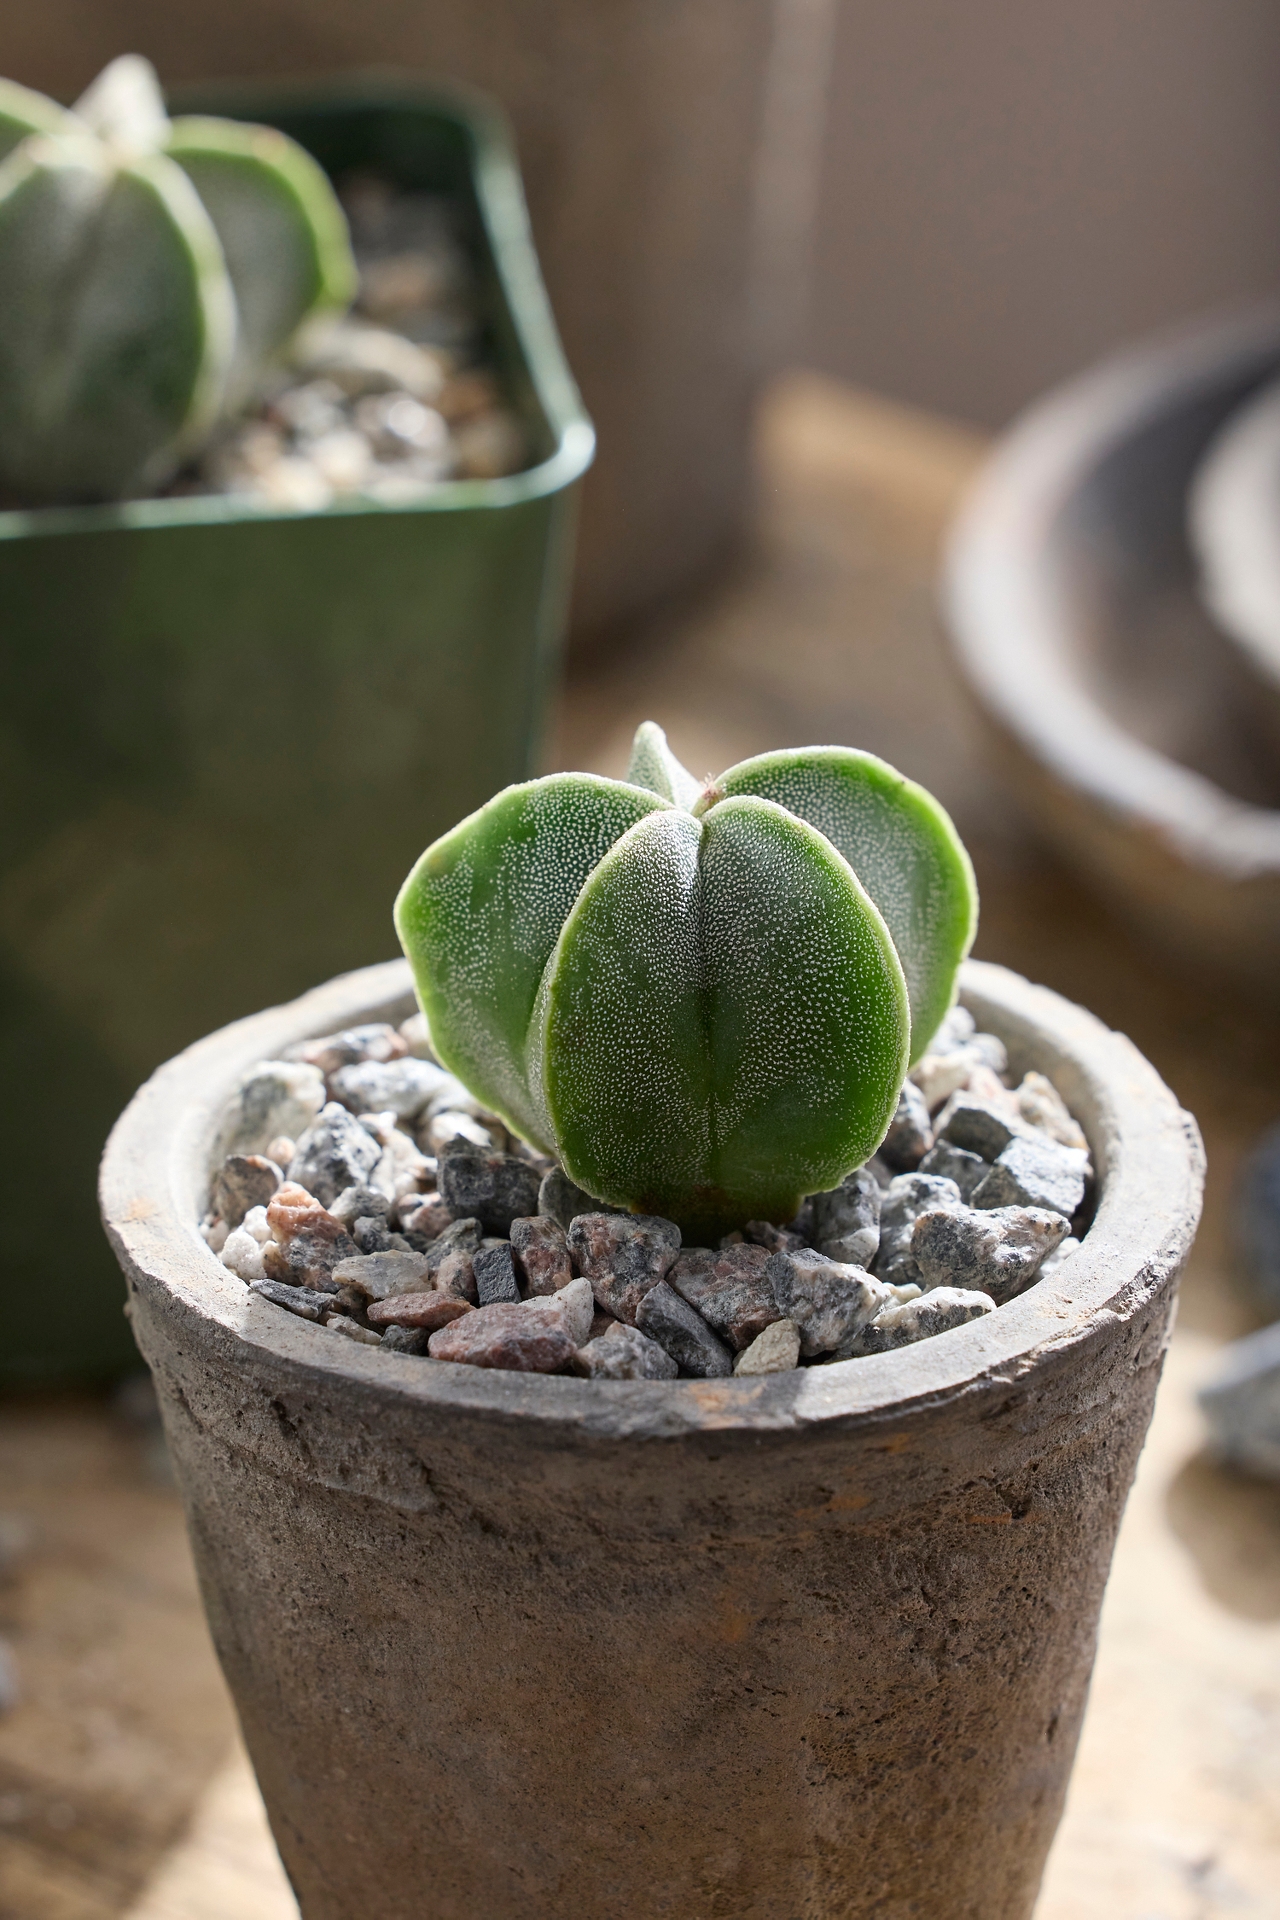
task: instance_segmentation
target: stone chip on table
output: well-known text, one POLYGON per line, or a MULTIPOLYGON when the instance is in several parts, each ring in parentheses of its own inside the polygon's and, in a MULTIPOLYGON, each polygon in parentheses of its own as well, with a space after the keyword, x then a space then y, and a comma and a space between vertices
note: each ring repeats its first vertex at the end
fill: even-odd
POLYGON ((678 1373, 677 1363, 664 1348, 637 1328, 614 1321, 604 1334, 580 1346, 573 1369, 588 1379, 631 1380, 673 1379, 678 1373))
POLYGON ((455 1142, 444 1149, 438 1163, 439 1193, 456 1217, 473 1217, 479 1220, 487 1233, 508 1235, 514 1219, 535 1214, 541 1181, 537 1169, 521 1157, 492 1151, 472 1144, 455 1142))
POLYGON ((550 1295, 570 1282, 573 1276, 569 1253, 567 1230, 552 1214, 540 1214, 514 1219, 511 1224, 510 1239, 518 1273, 530 1294, 536 1296, 550 1295))
POLYGON ((735 1352, 749 1347, 759 1334, 780 1315, 766 1271, 770 1255, 764 1246, 743 1243, 714 1251, 698 1248, 683 1250, 668 1271, 667 1281, 735 1352))
POLYGON ((837 1347, 846 1336, 864 1324, 894 1299, 891 1289, 861 1269, 835 1263, 813 1249, 805 1249, 797 1253, 780 1252, 770 1257, 768 1275, 781 1317, 789 1320, 799 1328, 803 1356, 810 1358, 837 1347))
POLYGON ((1087 1153, 1061 1145, 1046 1136, 1025 1136, 1010 1140, 972 1195, 971 1206, 981 1209, 1021 1206, 1056 1211, 1071 1219, 1083 1201, 1090 1168, 1087 1153))
POLYGON ((912 1252, 927 1290, 948 1286, 986 1293, 1001 1306, 1032 1283, 1045 1257, 1056 1249, 1067 1234, 1069 1223, 1061 1214, 1042 1209, 1007 1207, 995 1209, 951 1208, 921 1214, 912 1231, 912 1252))
POLYGON ((594 1212, 574 1217, 569 1229, 568 1238, 571 1262, 578 1273, 589 1280, 597 1303, 628 1324, 636 1324, 639 1304, 649 1290, 664 1279, 681 1250, 680 1229, 670 1220, 655 1216, 594 1212))
POLYGON ((639 1300, 635 1322, 640 1331, 659 1344, 685 1373, 704 1378, 725 1377, 732 1373, 733 1354, 685 1299, 664 1280, 659 1280, 639 1300))

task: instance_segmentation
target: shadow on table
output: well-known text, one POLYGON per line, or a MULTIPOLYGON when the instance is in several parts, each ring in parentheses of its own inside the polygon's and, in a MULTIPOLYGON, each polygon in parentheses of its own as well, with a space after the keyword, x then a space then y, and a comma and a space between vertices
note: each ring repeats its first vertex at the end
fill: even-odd
POLYGON ((1259 1622, 1280 1619, 1280 1483, 1249 1476, 1220 1464, 1204 1450, 1189 1460, 1169 1486, 1166 1508, 1171 1529, 1193 1559, 1209 1595, 1236 1615, 1259 1622))

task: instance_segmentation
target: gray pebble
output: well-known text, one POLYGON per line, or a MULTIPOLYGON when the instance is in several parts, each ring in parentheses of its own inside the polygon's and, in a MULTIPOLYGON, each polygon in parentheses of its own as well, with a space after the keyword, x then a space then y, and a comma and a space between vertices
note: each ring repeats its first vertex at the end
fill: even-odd
POLYGON ((1026 1131, 1024 1124, 980 1097, 962 1091, 952 1096, 938 1118, 936 1133, 939 1140, 944 1139, 991 1162, 996 1160, 1010 1141, 1026 1131))
POLYGON ((315 1066, 325 1075, 333 1074, 348 1065, 367 1060, 386 1061, 402 1056, 406 1050, 406 1044, 394 1027, 385 1022, 371 1022, 299 1043, 287 1051, 286 1058, 315 1066))
POLYGON ((341 1191, 328 1210, 350 1230, 357 1220, 371 1216, 386 1219, 394 1204, 384 1190, 363 1183, 350 1186, 341 1191))
POLYGON ((637 1324, 637 1309, 646 1292, 665 1277, 680 1251, 681 1232, 674 1223, 662 1217, 594 1212, 575 1217, 568 1230, 570 1257, 577 1272, 590 1280, 597 1303, 628 1324, 637 1324))
POLYGON ((417 1251, 405 1236, 388 1228, 385 1217, 365 1214, 352 1223, 352 1237, 361 1253, 369 1254, 386 1251, 417 1251))
POLYGON ((913 1228, 911 1248, 926 1288, 959 1287, 987 1293, 999 1306, 1011 1299, 1033 1281, 1044 1258, 1058 1246, 1067 1233, 1068 1223, 1061 1214, 1042 1209, 1009 1207, 991 1210, 945 1209, 922 1214, 913 1228))
POLYGON ((796 1251, 805 1244, 804 1236, 799 1232, 764 1221, 755 1220, 744 1223, 744 1239, 771 1254, 778 1251, 796 1251))
POLYGON ((930 1053, 944 1053, 964 1045, 975 1034, 976 1024, 974 1017, 966 1008, 958 1004, 951 1007, 944 1016, 930 1042, 929 1049, 930 1053))
POLYGON ((868 1324, 842 1343, 835 1357, 841 1359, 891 1351, 950 1330, 995 1311, 995 1300, 983 1292, 943 1286, 908 1301, 887 1306, 868 1324))
POLYGON ((878 1151, 882 1160, 897 1172, 914 1171, 932 1144, 933 1138, 928 1105, 920 1089, 909 1080, 903 1084, 896 1110, 886 1135, 878 1151))
POLYGON ((545 1175, 540 1183, 536 1212, 554 1218, 567 1231, 576 1216, 597 1212, 625 1214, 625 1209, 613 1208, 593 1197, 571 1180, 561 1167, 553 1166, 545 1175))
POLYGON ((802 1353, 808 1358, 836 1348, 845 1337, 868 1321, 894 1298, 890 1289, 860 1269, 834 1263, 815 1251, 807 1249, 797 1253, 780 1252, 771 1256, 767 1271, 781 1316, 790 1320, 799 1328, 802 1353))
POLYGON ((736 1352, 749 1347, 767 1326, 781 1317, 767 1273, 770 1254, 763 1246, 742 1244, 713 1251, 702 1249, 684 1249, 666 1275, 669 1283, 736 1352))
POLYGON ((383 1330, 381 1338, 384 1349, 416 1356, 426 1356, 432 1329, 424 1328, 411 1328, 392 1325, 383 1330))
POLYGON ((531 1296, 551 1295, 569 1283, 572 1277, 566 1228, 549 1213, 513 1219, 510 1236, 518 1274, 531 1296))
POLYGON ((949 1179, 955 1183, 965 1204, 969 1204, 976 1189, 990 1170, 990 1164, 978 1155, 956 1146, 949 1141, 939 1141, 920 1162, 919 1173, 949 1179))
POLYGON ((1083 1201, 1089 1165, 1087 1153, 1060 1145, 1045 1136, 1012 1138, 973 1194, 972 1206, 982 1209, 1016 1206, 1044 1208, 1071 1218, 1083 1201))
POLYGON ((312 1125, 325 1100, 323 1076, 316 1067, 297 1062, 271 1061, 254 1066, 242 1078, 222 1123, 213 1157, 216 1162, 233 1153, 259 1154, 276 1135, 296 1136, 312 1125))
POLYGON ((428 1264, 428 1272, 435 1276, 449 1256, 456 1253, 472 1255, 479 1250, 483 1235, 480 1221, 471 1217, 453 1221, 423 1250, 428 1264))
POLYGON ((287 1178, 303 1187, 327 1207, 349 1186, 364 1184, 381 1156, 381 1144, 338 1102, 328 1102, 317 1119, 297 1140, 295 1155, 288 1170, 287 1178))
POLYGON ((616 1380, 649 1379, 672 1379, 679 1373, 677 1363, 664 1348, 637 1328, 615 1321, 604 1333, 581 1346, 576 1357, 575 1371, 588 1378, 616 1380))
POLYGON ((357 1343, 371 1345, 382 1345, 383 1336, 370 1328, 361 1326, 357 1321, 340 1314, 332 1314, 325 1323, 326 1330, 357 1343))
POLYGON ((684 1371, 697 1377, 723 1377, 731 1374, 733 1357, 729 1348, 719 1340, 699 1314, 664 1280, 660 1280, 640 1298, 634 1321, 641 1331, 657 1342, 684 1371))
POLYGON ((332 1310, 330 1297, 311 1288, 295 1286, 265 1278, 250 1283, 249 1291, 257 1294, 292 1313, 311 1321, 319 1321, 327 1311, 332 1310))
POLYGON ((213 1211, 231 1231, 237 1228, 248 1211, 257 1206, 266 1206, 281 1183, 281 1173, 278 1166, 262 1155, 233 1154, 226 1157, 215 1179, 212 1202, 213 1211))
POLYGON ((912 1235, 916 1221, 922 1214, 943 1207, 961 1207, 960 1189, 949 1179, 919 1172, 896 1177, 883 1196, 880 1220, 880 1242, 874 1265, 875 1276, 883 1281, 900 1285, 920 1282, 920 1275, 912 1250, 912 1235))
POLYGON ((751 1345, 737 1355, 734 1364, 734 1376, 757 1376, 790 1371, 798 1367, 801 1347, 800 1329, 789 1319, 778 1319, 770 1324, 751 1345))
POLYGON ((1280 1480, 1280 1321, 1226 1347, 1218 1356, 1215 1376, 1198 1395, 1220 1454, 1245 1470, 1280 1480))
POLYGON ((388 1251, 356 1256, 341 1261, 332 1269, 332 1279, 342 1287, 352 1289, 366 1299, 379 1300, 402 1294, 422 1291, 430 1287, 428 1257, 414 1252, 388 1251))
POLYGON ((439 1194, 456 1217, 477 1217, 489 1233, 508 1235, 514 1218, 533 1215, 538 1209, 539 1172, 520 1156, 489 1151, 466 1142, 447 1146, 438 1163, 439 1194))
POLYGON ((869 1267, 879 1245, 883 1191, 875 1175, 865 1167, 849 1174, 837 1189, 813 1195, 806 1204, 810 1237, 807 1242, 831 1258, 846 1264, 869 1267))
POLYGON ((487 1306, 518 1301, 520 1297, 511 1244, 506 1240, 495 1245, 482 1247, 472 1256, 479 1306, 487 1306))
POLYGON ((413 1123, 450 1077, 440 1067, 412 1056, 384 1062, 367 1060, 341 1068, 330 1077, 332 1095, 355 1114, 393 1112, 400 1123, 413 1123))

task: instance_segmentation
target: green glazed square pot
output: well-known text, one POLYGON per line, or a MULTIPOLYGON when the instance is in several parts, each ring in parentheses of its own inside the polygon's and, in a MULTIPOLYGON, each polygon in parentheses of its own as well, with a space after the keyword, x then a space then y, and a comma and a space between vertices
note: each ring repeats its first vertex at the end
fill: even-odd
POLYGON ((490 317, 490 351, 527 426, 536 464, 509 479, 447 483, 413 506, 345 502, 314 514, 265 509, 222 496, 0 513, 0 1148, 13 1203, 0 1262, 0 1380, 111 1373, 132 1356, 118 1276, 96 1220, 93 1173, 112 1119, 141 1077, 197 1035, 316 979, 393 953, 391 903, 423 846, 506 783, 532 775, 566 619, 577 495, 595 440, 561 351, 532 245, 515 155, 501 114, 474 97, 379 76, 311 85, 201 89, 180 105, 282 126, 334 173, 372 166, 406 187, 456 192, 467 209, 490 317))

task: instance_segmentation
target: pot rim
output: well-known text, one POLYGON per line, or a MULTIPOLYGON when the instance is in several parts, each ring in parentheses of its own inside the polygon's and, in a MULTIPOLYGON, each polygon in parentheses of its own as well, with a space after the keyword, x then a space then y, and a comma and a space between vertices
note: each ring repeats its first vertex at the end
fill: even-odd
POLYGON ((403 1414, 427 1406, 564 1428, 568 1438, 664 1437, 697 1429, 757 1433, 887 1417, 1001 1381, 1014 1382, 1092 1336, 1100 1324, 1138 1313, 1177 1276, 1199 1218, 1204 1155, 1195 1123, 1132 1043, 1081 1008, 999 966, 971 960, 963 968, 961 997, 983 1027, 1002 1035, 1017 1071, 1034 1064, 1055 1080, 1086 1129, 1098 1173, 1100 1196, 1094 1221, 1080 1249, 1033 1289, 984 1319, 894 1352, 764 1377, 662 1382, 606 1382, 488 1370, 386 1352, 339 1338, 252 1295, 198 1236, 212 1142, 232 1087, 242 1071, 297 1041, 376 1018, 403 1018, 416 1008, 408 965, 403 959, 345 974, 283 1006, 250 1016, 206 1037, 156 1071, 117 1121, 104 1153, 99 1191, 104 1225, 131 1286, 161 1297, 170 1316, 198 1322, 229 1351, 241 1342, 304 1389, 349 1382, 403 1414))
POLYGON ((1280 541, 1276 528, 1280 483, 1276 457, 1280 436, 1280 380, 1272 379, 1228 418, 1201 462, 1188 497, 1188 526, 1200 569, 1204 598, 1227 636, 1239 646, 1266 686, 1280 688, 1280 541))
POLYGON ((409 107, 456 120, 468 139, 477 206, 496 275, 541 410, 554 441, 553 451, 533 466, 503 478, 444 481, 420 501, 386 502, 352 497, 313 510, 255 504, 241 496, 220 494, 144 498, 88 505, 25 507, 0 510, 0 541, 127 529, 149 531, 226 524, 332 520, 368 516, 442 514, 515 506, 561 492, 583 477, 595 455, 595 433, 565 358, 535 249, 511 125, 500 107, 486 95, 460 84, 431 82, 396 69, 362 68, 327 77, 264 79, 175 89, 171 104, 186 110, 217 95, 223 109, 255 113, 268 122, 274 112, 324 105, 394 109, 409 107))
POLYGON ((1192 865, 1236 882, 1280 871, 1280 812, 1246 803, 1125 730, 1095 699, 1078 642, 1082 608, 1097 591, 1099 540, 1078 513, 1080 493, 1123 445, 1153 426, 1174 407, 1202 406, 1226 385, 1261 384, 1280 367, 1280 301, 1182 324, 1132 346, 1060 386, 1025 411, 979 473, 951 529, 942 576, 942 611, 962 672, 985 711, 1059 784, 1163 843, 1192 865))

